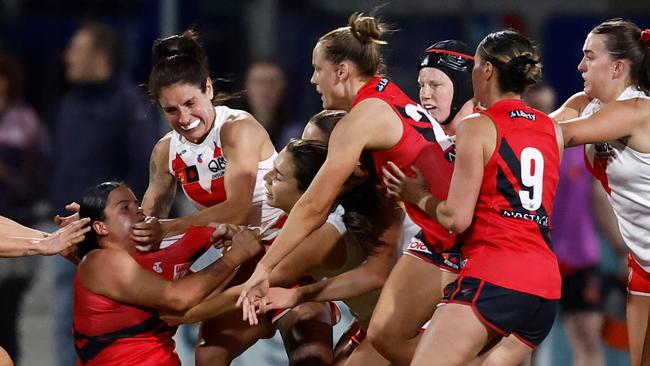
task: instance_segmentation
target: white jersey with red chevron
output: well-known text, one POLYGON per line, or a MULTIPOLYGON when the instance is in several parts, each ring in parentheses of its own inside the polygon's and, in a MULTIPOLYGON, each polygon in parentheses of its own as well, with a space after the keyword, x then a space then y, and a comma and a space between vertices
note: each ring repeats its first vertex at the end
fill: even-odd
MULTIPOLYGON (((596 178, 598 178, 607 192, 609 200, 615 212, 623 239, 637 261, 646 271, 650 273, 650 153, 644 153, 636 151, 617 140, 604 143, 585 145, 585 160, 588 168, 596 178)), ((627 87, 616 100, 625 100, 633 98, 650 99, 641 91, 633 87, 627 87)), ((601 101, 593 100, 583 111, 582 116, 588 116, 598 111, 601 106, 601 101)))
MULTIPOLYGON (((213 206, 226 200, 226 194, 224 178, 227 164, 227 160, 223 154, 220 138, 220 132, 222 125, 232 117, 245 112, 218 105, 215 109, 215 121, 207 137, 199 144, 192 143, 176 132, 172 130, 169 152, 169 171, 180 183, 185 194, 192 203, 199 209, 213 206)), ((259 162, 256 182, 253 197, 251 212, 256 214, 261 212, 261 218, 253 218, 256 226, 258 221, 261 227, 270 228, 283 214, 282 210, 268 206, 265 201, 264 175, 273 168, 273 161, 278 153, 274 151, 271 157, 259 162)), ((273 237, 276 230, 268 230, 268 234, 274 233, 273 237)), ((266 239, 263 232, 262 239, 266 239)))

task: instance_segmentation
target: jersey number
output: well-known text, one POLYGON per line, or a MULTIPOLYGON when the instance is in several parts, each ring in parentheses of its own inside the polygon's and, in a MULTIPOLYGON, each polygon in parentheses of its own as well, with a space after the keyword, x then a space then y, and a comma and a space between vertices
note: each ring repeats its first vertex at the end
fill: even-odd
POLYGON ((521 160, 521 180, 523 189, 519 191, 519 195, 523 208, 532 211, 538 210, 542 203, 543 180, 544 166, 544 158, 542 154, 537 148, 527 147, 521 153, 520 162, 521 160))

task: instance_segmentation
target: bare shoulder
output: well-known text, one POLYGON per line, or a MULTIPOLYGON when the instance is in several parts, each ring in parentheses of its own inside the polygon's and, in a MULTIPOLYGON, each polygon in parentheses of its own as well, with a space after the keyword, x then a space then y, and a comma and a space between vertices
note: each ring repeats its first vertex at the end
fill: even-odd
POLYGON ((386 101, 376 98, 369 98, 362 101, 351 109, 349 113, 340 120, 335 127, 330 141, 342 138, 349 142, 351 140, 357 143, 362 144, 364 149, 375 150, 382 150, 390 148, 397 144, 402 136, 403 129, 400 117, 397 113, 386 101))
POLYGON ((82 260, 79 265, 79 271, 97 268, 108 269, 117 266, 118 267, 126 261, 127 262, 133 261, 132 257, 127 252, 122 250, 101 248, 94 250, 87 254, 82 260))
POLYGON ((577 108, 581 111, 586 107, 586 105, 590 103, 593 99, 594 98, 590 98, 584 91, 576 93, 567 99, 566 104, 572 107, 577 108))
POLYGON ((475 131, 479 132, 487 128, 493 128, 494 125, 492 121, 487 115, 480 113, 473 113, 462 119, 456 129, 458 134, 463 134, 472 133, 475 131))
POLYGON ((92 290, 98 290, 104 284, 111 281, 112 278, 125 272, 135 261, 126 251, 114 249, 103 249, 93 250, 84 257, 78 266, 79 280, 87 287, 92 290))
POLYGON ((548 114, 550 117, 560 122, 571 119, 579 117, 586 106, 590 103, 592 99, 583 92, 578 92, 573 95, 566 100, 558 109, 548 114))
POLYGON ((221 127, 221 138, 223 143, 227 144, 232 141, 237 141, 230 138, 240 138, 244 136, 249 139, 257 136, 259 138, 264 136, 268 136, 264 128, 256 119, 252 114, 242 110, 232 110, 234 111, 227 119, 221 127))
POLYGON ((633 109, 637 113, 641 113, 643 117, 650 114, 650 98, 632 98, 626 100, 618 101, 614 102, 614 103, 629 109, 633 109))
POLYGON ((481 113, 473 113, 462 120, 456 128, 456 145, 458 146, 468 144, 475 147, 481 145, 488 146, 495 142, 498 134, 496 126, 490 117, 481 113))
POLYGON ((173 135, 173 131, 166 133, 161 139, 160 137, 159 141, 154 145, 154 147, 152 150, 152 156, 158 156, 161 154, 167 155, 169 151, 170 147, 170 143, 173 135))
POLYGON ((387 102, 378 98, 367 98, 362 101, 351 109, 348 114, 341 119, 341 123, 345 120, 354 120, 359 119, 368 120, 367 117, 380 118, 380 119, 391 118, 398 118, 395 112, 387 102))

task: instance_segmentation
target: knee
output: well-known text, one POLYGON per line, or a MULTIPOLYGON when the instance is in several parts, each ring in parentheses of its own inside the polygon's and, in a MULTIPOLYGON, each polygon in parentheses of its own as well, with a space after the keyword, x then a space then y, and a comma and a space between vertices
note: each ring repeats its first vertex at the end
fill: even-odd
POLYGON ((385 331, 385 327, 379 324, 370 324, 367 334, 367 337, 371 344, 380 354, 384 355, 392 355, 395 348, 400 346, 406 340, 400 340, 394 332, 385 331))
POLYGON ((295 307, 291 309, 290 313, 294 323, 301 323, 315 321, 327 322, 331 319, 329 305, 325 303, 306 303, 295 307))
POLYGON ((195 353, 195 366, 230 365, 232 358, 226 350, 222 348, 216 347, 212 347, 204 345, 199 344, 196 348, 195 353))
POLYGON ((307 345, 295 350, 291 353, 289 363, 292 366, 318 366, 322 365, 324 366, 333 364, 333 352, 330 348, 319 345, 307 345))

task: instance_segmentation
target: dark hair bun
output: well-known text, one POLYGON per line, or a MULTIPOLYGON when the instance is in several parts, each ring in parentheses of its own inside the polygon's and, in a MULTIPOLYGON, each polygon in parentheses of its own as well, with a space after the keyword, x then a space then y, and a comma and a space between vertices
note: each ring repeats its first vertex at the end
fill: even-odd
POLYGON ((199 41, 197 33, 192 30, 188 30, 179 35, 175 35, 162 39, 156 40, 153 45, 152 50, 154 64, 157 63, 161 60, 177 56, 187 56, 199 60, 203 59, 203 51, 199 41))
POLYGON ((531 56, 525 54, 514 57, 510 60, 507 65, 509 73, 516 77, 527 86, 535 83, 541 79, 541 65, 540 60, 532 58, 531 56))

